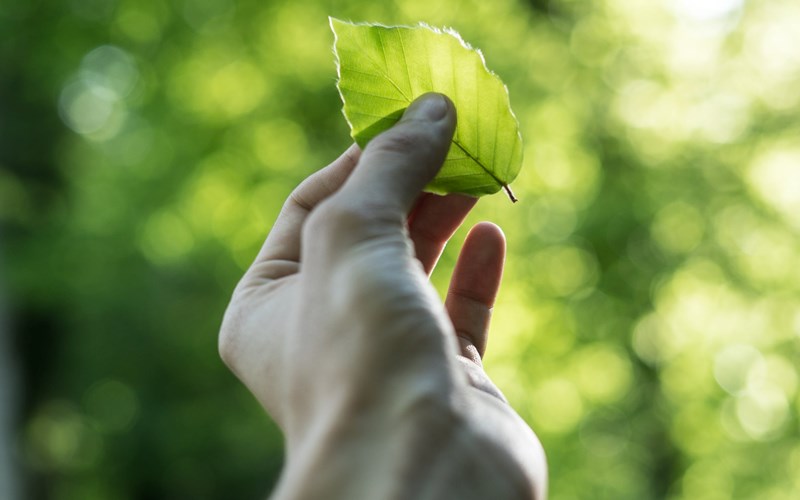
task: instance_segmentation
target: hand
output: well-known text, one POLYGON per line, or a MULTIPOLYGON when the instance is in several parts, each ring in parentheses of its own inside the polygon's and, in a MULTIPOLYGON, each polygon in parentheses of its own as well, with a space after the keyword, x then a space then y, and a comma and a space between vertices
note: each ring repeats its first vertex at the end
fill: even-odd
POLYGON ((455 108, 445 97, 431 93, 415 101, 395 127, 373 140, 362 154, 354 146, 327 167, 305 180, 290 196, 256 260, 239 284, 224 318, 219 347, 224 360, 253 393, 287 435, 288 461, 277 496, 344 498, 418 497, 422 492, 460 498, 480 498, 484 493, 505 498, 543 496, 546 480, 544 458, 538 441, 481 369, 491 311, 501 279, 505 247, 503 233, 494 225, 482 222, 471 230, 459 257, 444 307, 427 280, 445 245, 476 201, 468 196, 419 194, 443 164, 455 126, 455 108))

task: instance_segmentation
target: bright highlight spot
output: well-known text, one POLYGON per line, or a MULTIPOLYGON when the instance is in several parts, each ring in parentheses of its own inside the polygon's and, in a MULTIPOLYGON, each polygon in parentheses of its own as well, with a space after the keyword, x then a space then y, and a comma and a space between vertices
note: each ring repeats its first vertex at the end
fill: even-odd
POLYGON ((230 56, 231 50, 223 45, 210 45, 191 58, 176 65, 173 71, 169 89, 171 96, 179 106, 211 122, 217 122, 236 119, 253 110, 262 103, 270 89, 269 83, 264 77, 262 68, 249 60, 230 56))
POLYGON ((723 19, 741 10, 743 5, 743 0, 671 0, 669 3, 670 8, 679 16, 688 20, 700 22, 709 22, 723 19))
POLYGON ((140 237, 140 247, 148 259, 158 264, 163 264, 173 262, 188 253, 194 247, 194 237, 183 219, 168 210, 151 216, 146 223, 140 237))
POLYGON ((714 363, 714 374, 715 378, 721 387, 729 393, 735 395, 741 392, 746 386, 748 373, 756 365, 764 362, 761 353, 751 345, 739 344, 728 345, 716 355, 714 363))
POLYGON ((532 268, 537 270, 544 281, 543 285, 555 296, 567 296, 583 290, 587 287, 593 285, 597 278, 596 262, 593 256, 584 250, 571 246, 554 246, 545 249, 535 255, 532 261, 532 268))
POLYGON ((580 422, 584 411, 582 400, 575 386, 566 379, 556 378, 545 382, 536 389, 532 397, 532 401, 534 406, 533 415, 538 430, 545 432, 557 434, 569 432, 580 422))
POLYGON ((91 387, 87 392, 84 398, 87 413, 91 416, 102 431, 111 432, 121 432, 130 428, 138 415, 139 405, 138 399, 132 389, 127 385, 117 380, 104 380, 91 387))
POLYGON ((40 467, 46 469, 78 469, 90 467, 102 456, 102 443, 100 438, 82 415, 69 403, 62 401, 51 401, 38 411, 30 421, 26 430, 26 448, 30 459, 40 467))
POLYGON ((572 367, 576 382, 581 394, 587 399, 599 404, 613 403, 623 397, 630 387, 632 376, 629 362, 620 352, 609 346, 598 344, 583 349, 575 355, 572 367))
POLYGON ((301 160, 304 156, 304 152, 308 147, 305 132, 302 127, 295 122, 287 119, 277 119, 259 124, 253 128, 253 150, 260 161, 269 168, 280 170, 290 170, 301 166, 301 160))
POLYGON ((104 45, 89 52, 83 59, 76 78, 63 88, 59 98, 59 113, 64 123, 74 131, 95 140, 106 140, 116 135, 122 127, 126 114, 123 99, 130 94, 138 81, 139 75, 138 70, 131 56, 117 47, 104 45))
POLYGON ((63 88, 59 101, 59 111, 63 122, 74 131, 80 134, 91 134, 100 130, 110 123, 115 110, 116 96, 105 88, 82 81, 76 81, 63 88))
POLYGON ((761 199, 765 203, 778 212, 793 224, 795 228, 800 228, 800 147, 782 148, 778 147, 770 150, 757 157, 748 172, 748 179, 750 186, 761 199))
POLYGON ((680 254, 693 250, 701 241, 704 231, 702 214, 692 205, 682 201, 676 201, 662 208, 656 216, 651 229, 653 236, 661 248, 670 253, 680 254))
POLYGON ((103 88, 111 92, 118 98, 124 98, 134 89, 139 77, 138 70, 132 57, 118 47, 105 45, 90 51, 83 59, 79 73, 82 80, 103 88))
POLYGON ((738 399, 736 405, 736 414, 743 429, 753 440, 766 440, 775 437, 787 419, 789 411, 788 403, 784 395, 778 389, 767 388, 760 391, 750 391, 738 399))

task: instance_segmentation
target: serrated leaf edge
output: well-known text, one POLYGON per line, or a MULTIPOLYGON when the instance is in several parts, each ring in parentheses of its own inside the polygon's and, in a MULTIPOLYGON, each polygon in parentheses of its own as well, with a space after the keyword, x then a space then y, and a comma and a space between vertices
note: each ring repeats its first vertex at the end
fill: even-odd
MULTIPOLYGON (((497 74, 488 68, 483 52, 479 48, 475 48, 465 41, 455 29, 448 27, 439 28, 420 21, 417 25, 388 25, 372 22, 356 22, 342 20, 328 15, 329 25, 334 35, 334 42, 332 48, 334 55, 337 77, 336 87, 341 99, 344 104, 346 101, 339 83, 342 79, 340 58, 337 50, 338 34, 334 26, 335 21, 356 26, 379 27, 388 29, 397 28, 415 29, 420 27, 429 29, 437 34, 446 34, 455 38, 463 48, 477 53, 482 65, 483 69, 499 82, 505 90, 508 103, 508 109, 517 127, 517 138, 522 148, 523 143, 519 121, 511 106, 510 92, 507 86, 497 74)), ((461 144, 455 140, 450 140, 455 145, 497 182, 501 189, 505 189, 512 201, 517 202, 507 183, 501 181, 495 175, 461 144)), ((351 131, 355 128, 346 113, 343 105, 341 111, 351 131)), ((515 175, 509 182, 513 181, 516 177, 515 175)))

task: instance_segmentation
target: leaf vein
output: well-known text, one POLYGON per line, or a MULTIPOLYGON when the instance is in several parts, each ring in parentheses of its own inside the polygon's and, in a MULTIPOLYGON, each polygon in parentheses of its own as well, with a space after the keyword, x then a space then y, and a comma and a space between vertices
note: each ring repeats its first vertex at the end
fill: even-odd
POLYGON ((354 93, 376 98, 381 99, 408 104, 408 102, 404 99, 400 99, 396 98, 365 91, 359 90, 355 88, 349 87, 344 87, 349 91, 354 93))
MULTIPOLYGON (((412 99, 403 92, 403 91, 391 77, 389 73, 389 68, 385 48, 383 41, 382 29, 378 30, 380 44, 385 64, 386 76, 387 80, 398 90, 405 100, 410 103, 412 99)), ((405 59, 405 53, 404 55, 404 61, 405 59)))
POLYGON ((409 91, 412 95, 414 94, 413 89, 411 82, 411 77, 409 69, 409 66, 404 45, 403 36, 404 31, 405 30, 401 29, 397 31, 400 42, 401 51, 403 56, 403 61, 405 70, 405 74, 407 78, 409 91))
MULTIPOLYGON (((449 42, 448 46, 450 54, 449 62, 451 69, 452 82, 453 90, 453 101, 458 103, 458 96, 456 80, 456 76, 454 60, 453 49, 453 44, 449 42)), ((457 144, 458 143, 454 142, 460 139, 459 129, 462 128, 457 125, 454 133, 454 137, 453 142, 457 144)))
POLYGON ((350 110, 350 113, 379 119, 389 121, 393 123, 398 120, 396 120, 386 115, 380 115, 352 110, 350 110))
MULTIPOLYGON (((469 172, 471 173, 459 174, 454 174, 437 176, 435 180, 440 180, 460 178, 477 177, 482 177, 485 175, 480 172, 469 172)), ((486 184, 487 185, 494 185, 494 183, 486 184)))
MULTIPOLYGON (((496 160, 497 148, 497 143, 499 132, 500 110, 496 109, 495 112, 495 121, 494 134, 492 155, 490 161, 491 164, 494 165, 496 160)), ((496 104, 500 101, 496 99, 495 102, 496 104)))
POLYGON ((460 149, 483 170, 496 181, 498 185, 502 186, 506 185, 498 177, 477 158, 472 154, 457 140, 453 139, 452 143, 456 145, 460 149))
MULTIPOLYGON (((398 92, 405 100, 405 102, 410 103, 411 101, 404 93, 396 83, 390 78, 388 74, 384 75, 363 71, 351 68, 342 68, 342 71, 346 71, 361 74, 367 76, 371 76, 382 79, 385 78, 398 92)), ((347 87, 351 90, 354 89, 351 87, 347 87)), ((341 87, 341 80, 340 85, 341 87)))

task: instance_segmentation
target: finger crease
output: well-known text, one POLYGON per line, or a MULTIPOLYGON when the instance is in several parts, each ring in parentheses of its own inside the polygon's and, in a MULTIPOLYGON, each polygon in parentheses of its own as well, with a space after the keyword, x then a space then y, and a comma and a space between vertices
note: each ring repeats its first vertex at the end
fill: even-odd
POLYGON ((455 333, 457 337, 472 345, 476 347, 475 344, 475 340, 473 337, 473 335, 466 331, 462 329, 458 329, 455 333))
POLYGON ((487 304, 486 301, 480 298, 475 294, 465 290, 461 289, 451 289, 449 293, 450 295, 476 303, 484 307, 490 311, 493 309, 493 305, 487 304))
POLYGON ((298 189, 290 193, 290 198, 294 203, 307 212, 310 212, 314 207, 309 203, 298 193, 298 189))
POLYGON ((358 161, 358 158, 355 153, 353 149, 352 148, 345 151, 345 156, 348 161, 349 161, 349 165, 347 166, 351 167, 347 170, 351 170, 357 165, 358 161))

